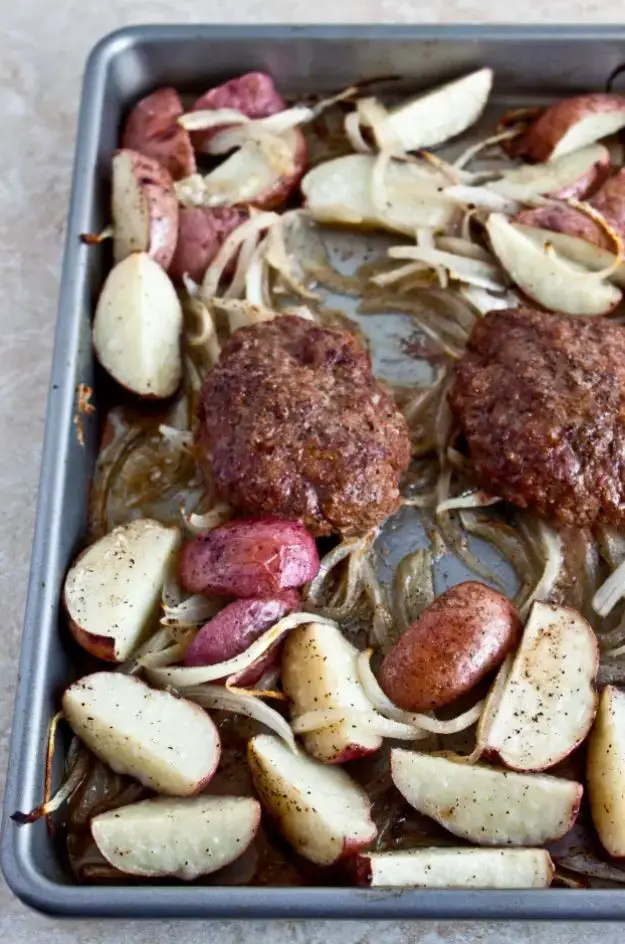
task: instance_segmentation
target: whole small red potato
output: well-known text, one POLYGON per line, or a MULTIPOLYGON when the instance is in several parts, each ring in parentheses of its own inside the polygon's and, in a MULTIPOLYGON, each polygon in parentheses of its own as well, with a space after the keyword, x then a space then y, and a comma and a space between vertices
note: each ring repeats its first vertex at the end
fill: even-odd
POLYGON ((137 151, 158 161, 168 170, 174 180, 182 179, 196 172, 196 161, 189 133, 178 124, 177 120, 184 112, 178 93, 172 88, 166 87, 158 89, 141 99, 135 106, 128 117, 122 135, 121 147, 137 151))
POLYGON ((259 519, 241 519, 228 522, 186 543, 182 548, 179 561, 180 580, 183 587, 193 593, 242 597, 270 596, 284 590, 301 586, 313 579, 319 568, 319 559, 314 539, 300 522, 273 518, 259 519))
POLYGON ((248 219, 248 211, 241 208, 229 207, 180 207, 178 222, 178 233, 176 249, 168 270, 170 277, 180 280, 186 272, 197 283, 201 283, 208 267, 231 232, 248 219))
POLYGON ((469 581, 452 587, 435 600, 402 636, 382 662, 379 682, 387 696, 402 709, 417 712, 428 711, 450 703, 473 688, 482 678, 499 665, 518 640, 523 624, 513 604, 500 593, 479 582, 469 581))
MULTIPOLYGON (((286 103, 275 87, 273 79, 264 72, 250 72, 237 77, 207 91, 194 103, 193 110, 209 110, 232 109, 240 112, 250 119, 263 119, 286 109, 286 103)), ((227 126, 221 126, 192 133, 192 139, 197 151, 202 151, 210 140, 227 126)))

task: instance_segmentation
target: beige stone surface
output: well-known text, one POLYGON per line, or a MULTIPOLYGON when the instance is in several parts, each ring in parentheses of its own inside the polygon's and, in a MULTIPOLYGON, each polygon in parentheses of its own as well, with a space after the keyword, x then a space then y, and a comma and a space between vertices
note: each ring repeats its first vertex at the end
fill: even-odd
MULTIPOLYGON (((515 4, 497 0, 432 0, 428 3, 394 0, 317 0, 313 6, 305 0, 109 0, 0 0, 0 608, 4 643, 0 650, 0 772, 4 775, 36 497, 44 408, 50 361, 81 70, 90 47, 105 33, 129 23, 192 21, 302 22, 313 18, 319 22, 575 22, 600 23, 623 22, 625 11, 618 0, 556 0, 515 4)), ((386 924, 282 923, 269 927, 259 923, 143 923, 51 921, 27 911, 3 885, 0 889, 0 937, 11 944, 100 944, 175 940, 181 944, 210 940, 262 944, 270 933, 275 944, 352 944, 362 941, 390 944, 461 942, 534 942, 578 944, 601 939, 606 944, 624 940, 625 932, 612 925, 571 927, 567 925, 386 924)))

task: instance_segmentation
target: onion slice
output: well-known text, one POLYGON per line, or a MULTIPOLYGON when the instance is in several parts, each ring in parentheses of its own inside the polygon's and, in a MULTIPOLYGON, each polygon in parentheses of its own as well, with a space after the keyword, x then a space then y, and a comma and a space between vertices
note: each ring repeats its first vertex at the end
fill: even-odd
POLYGON ((419 740, 429 736, 427 732, 420 730, 415 726, 388 719, 372 710, 371 712, 362 711, 352 712, 343 708, 333 708, 329 709, 317 709, 306 712, 291 721, 291 728, 295 734, 306 734, 339 724, 345 723, 379 736, 402 740, 419 740))
POLYGON ((227 689, 220 685, 203 684, 186 688, 184 694, 185 698, 205 708, 237 713, 253 719, 263 724, 279 736, 295 752, 299 751, 292 731, 286 719, 275 710, 257 697, 246 695, 227 689))
POLYGON ((231 232, 222 245, 205 273, 202 285, 202 297, 207 304, 217 295, 219 283, 226 268, 242 245, 248 238, 251 233, 259 233, 275 223, 279 218, 278 214, 271 212, 261 212, 254 214, 247 220, 231 232))
MULTIPOLYGON (((57 810, 71 798, 84 781, 88 773, 92 756, 85 748, 79 748, 77 754, 66 778, 53 797, 46 797, 45 801, 28 813, 17 811, 10 815, 11 820, 19 825, 23 825, 33 823, 43 817, 48 816, 57 810)), ((50 725, 48 736, 47 767, 49 768, 54 750, 54 745, 57 726, 62 717, 62 713, 58 712, 54 717, 50 725)))
POLYGON ((469 494, 450 498, 438 504, 435 511, 437 516, 445 512, 458 509, 478 508, 490 506, 503 500, 499 497, 489 495, 481 490, 477 490, 469 494))
POLYGON ((520 609, 520 614, 524 618, 528 615, 533 602, 537 600, 544 601, 548 600, 556 585, 562 569, 564 561, 563 546, 562 541, 557 531, 539 519, 538 524, 540 543, 545 556, 545 563, 542 575, 531 594, 520 609))
POLYGON ((608 615, 616 605, 625 595, 625 561, 623 561, 604 582, 599 588, 593 597, 592 602, 592 608, 599 616, 604 617, 608 615))
POLYGON ((495 291, 504 291, 506 286, 500 268, 493 264, 436 249, 418 246, 396 246, 388 248, 388 256, 397 259, 412 259, 427 263, 433 267, 442 266, 448 271, 451 278, 487 289, 495 291))

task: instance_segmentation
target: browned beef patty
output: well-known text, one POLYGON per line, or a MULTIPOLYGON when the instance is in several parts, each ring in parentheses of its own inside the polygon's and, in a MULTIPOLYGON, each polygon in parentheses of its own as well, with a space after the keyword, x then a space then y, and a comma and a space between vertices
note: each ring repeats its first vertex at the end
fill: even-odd
POLYGON ((464 356, 457 366, 449 401, 467 442, 479 486, 522 507, 533 506, 543 516, 582 527, 601 522, 620 524, 625 521, 625 328, 604 319, 571 318, 523 308, 489 313, 474 328, 464 356))
POLYGON ((244 514, 271 515, 299 519, 316 535, 364 531, 380 524, 399 507, 398 477, 410 462, 410 442, 405 421, 391 398, 373 376, 369 355, 350 332, 325 328, 297 316, 286 316, 238 330, 225 346, 218 363, 205 380, 202 390, 196 441, 202 459, 208 463, 218 495, 244 514))

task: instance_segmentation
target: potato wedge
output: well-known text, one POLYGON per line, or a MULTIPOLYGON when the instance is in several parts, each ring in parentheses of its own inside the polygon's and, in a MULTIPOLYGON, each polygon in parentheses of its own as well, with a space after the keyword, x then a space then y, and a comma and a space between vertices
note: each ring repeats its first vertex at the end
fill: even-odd
MULTIPOLYGON (((207 269, 228 236, 239 226, 247 220, 249 215, 246 209, 232 207, 181 207, 179 211, 179 225, 176 249, 168 269, 171 279, 181 279, 186 272, 194 282, 201 284, 207 269)), ((230 274, 231 267, 225 270, 226 275, 230 274)))
POLYGON ((621 169, 607 181, 603 185, 591 200, 593 207, 598 210, 621 236, 625 238, 625 169, 621 169))
POLYGON ((598 641, 589 623, 576 611, 568 607, 559 607, 535 601, 505 683, 497 692, 498 703, 493 712, 485 710, 478 729, 477 740, 482 745, 484 754, 502 762, 508 767, 520 771, 540 771, 551 767, 566 757, 583 741, 591 727, 596 712, 597 698, 594 684, 598 666, 599 652, 598 641))
MULTIPOLYGON (((533 225, 530 218, 529 224, 524 223, 528 216, 521 214, 517 218, 518 222, 513 222, 512 226, 544 252, 546 246, 550 244, 563 259, 568 260, 589 271, 600 271, 608 268, 614 261, 615 255, 600 245, 593 244, 598 240, 588 241, 587 234, 583 236, 567 232, 556 232, 533 225), (520 222, 522 215, 524 222, 520 222)), ((609 276, 609 281, 621 288, 625 287, 625 263, 621 263, 609 276)), ((603 246, 607 246, 607 239, 600 239, 603 246)))
MULTIPOLYGON (((613 242, 602 227, 588 216, 580 211, 568 205, 554 203, 535 208, 523 210, 514 217, 513 225, 517 226, 538 228, 582 240, 607 250, 612 248, 613 242)), ((554 242, 554 248, 558 251, 558 245, 554 242)), ((574 257, 571 261, 577 261, 574 257)))
POLYGON ((381 228, 413 236, 417 226, 442 231, 458 217, 458 205, 452 200, 439 194, 440 188, 449 183, 434 168, 391 160, 385 178, 385 193, 380 195, 380 207, 375 206, 373 198, 373 176, 376 158, 366 154, 352 154, 319 164, 304 177, 301 186, 307 209, 318 222, 342 224, 362 228, 381 228))
POLYGON ((114 261, 119 263, 133 252, 145 252, 166 270, 175 252, 178 235, 178 205, 171 176, 167 170, 155 160, 130 149, 120 149, 114 155, 112 161, 112 215, 114 230, 114 261))
MULTIPOLYGON (((272 78, 267 73, 251 72, 236 77, 205 92, 193 105, 193 110, 210 110, 233 109, 254 120, 268 117, 286 109, 286 103, 276 88, 272 78)), ((196 149, 201 152, 211 153, 209 145, 214 136, 227 126, 221 125, 211 129, 191 133, 192 140, 196 149)))
MULTIPOLYGON (((285 642, 282 657, 282 686, 291 703, 292 719, 315 709, 334 708, 366 714, 371 712, 371 705, 359 681, 356 662, 359 651, 343 636, 339 628, 313 622, 298 627, 290 633, 285 642)), ((382 737, 358 728, 356 721, 350 720, 306 734, 303 739, 307 753, 325 763, 340 764, 374 752, 382 746, 382 737)))
POLYGON ((324 765, 302 753, 296 754, 278 738, 268 735, 253 737, 248 746, 248 760, 255 786, 264 807, 276 821, 279 829, 296 852, 318 865, 328 865, 369 845, 375 838, 377 831, 370 815, 370 802, 364 790, 340 768, 324 765))
POLYGON ((252 842, 260 826, 261 810, 258 801, 249 797, 219 796, 203 796, 182 799, 161 797, 142 801, 97 815, 91 822, 91 831, 97 847, 107 861, 125 874, 144 877, 174 876, 187 880, 215 872, 238 858, 252 842))
POLYGON ((159 793, 175 796, 189 796, 199 793, 211 779, 217 768, 220 755, 220 738, 211 717, 196 705, 168 692, 152 689, 138 678, 116 672, 99 672, 84 677, 71 685, 63 694, 62 703, 63 714, 75 733, 93 752, 116 772, 133 776, 143 784, 159 793))
POLYGON ((610 856, 617 858, 625 857, 625 693, 609 684, 603 690, 595 723, 588 742, 586 773, 592 819, 601 843, 610 856))
POLYGON ((354 871, 359 884, 374 887, 479 888, 545 888, 549 886, 553 877, 554 867, 548 852, 542 849, 478 849, 461 847, 457 848, 418 848, 406 850, 358 854, 354 861, 354 871))
MULTIPOLYGON (((526 165, 505 172, 501 179, 485 184, 486 188, 511 199, 525 200, 542 195, 561 199, 572 198, 582 199, 599 188, 609 175, 611 163, 609 151, 603 145, 593 144, 546 163, 526 165)), ((553 209, 551 206, 540 209, 553 209)))
POLYGON ((150 519, 138 519, 119 526, 86 549, 72 565, 65 580, 63 598, 73 636, 87 652, 105 661, 122 662, 129 658, 140 642, 158 606, 165 577, 180 543, 180 531, 150 519))
POLYGON ((179 386, 182 375, 180 340, 183 320, 181 306, 173 285, 164 271, 146 252, 133 253, 114 267, 106 279, 97 304, 93 326, 93 343, 98 360, 116 381, 133 393, 146 398, 165 398, 171 396, 179 386))
POLYGON ((184 112, 177 90, 170 87, 165 87, 156 90, 140 100, 132 110, 126 122, 122 136, 122 148, 137 151, 157 161, 168 170, 175 181, 195 173, 196 167, 195 157, 189 133, 178 124, 177 120, 184 112))
POLYGON ((547 108, 512 145, 511 152, 515 155, 533 161, 552 161, 564 155, 582 148, 615 133, 625 126, 625 97, 610 93, 592 93, 562 100, 547 108))
POLYGON ((528 297, 549 310, 573 316, 593 316, 609 314, 622 299, 622 293, 606 280, 596 277, 572 263, 565 266, 541 250, 501 214, 492 213, 485 225, 493 251, 512 280, 528 297))
POLYGON ((577 817, 583 791, 582 784, 546 775, 514 773, 500 769, 458 761, 445 757, 394 749, 391 753, 391 775, 396 786, 411 806, 419 812, 432 818, 455 835, 480 845, 541 846, 564 835, 573 825, 577 817))

